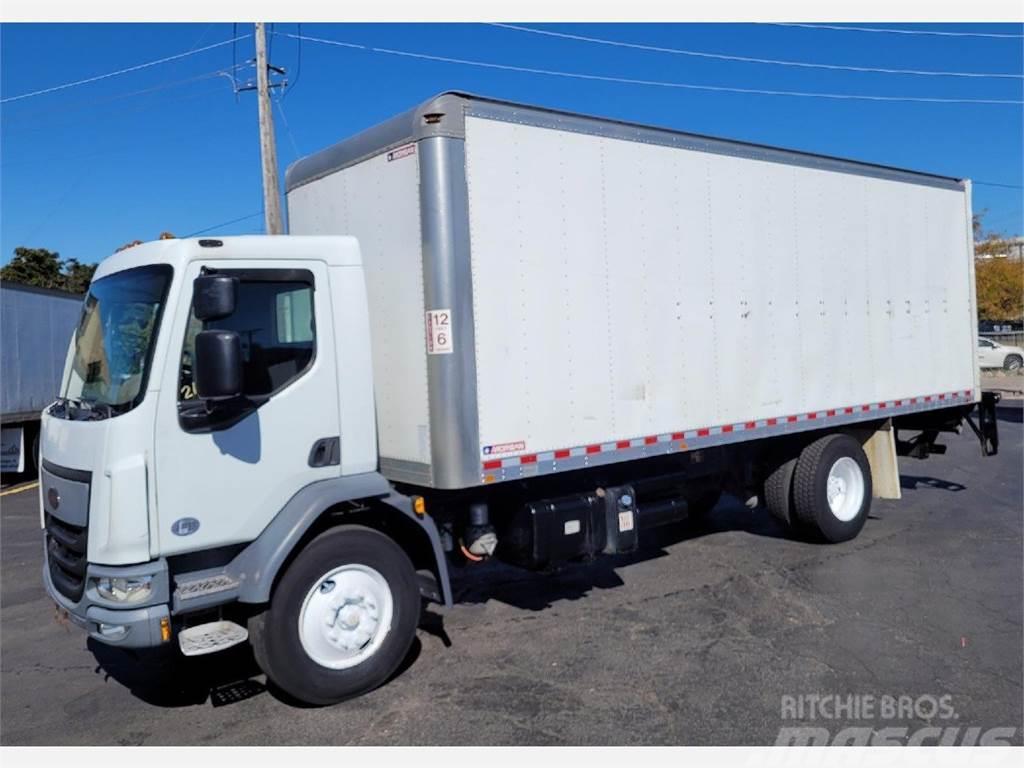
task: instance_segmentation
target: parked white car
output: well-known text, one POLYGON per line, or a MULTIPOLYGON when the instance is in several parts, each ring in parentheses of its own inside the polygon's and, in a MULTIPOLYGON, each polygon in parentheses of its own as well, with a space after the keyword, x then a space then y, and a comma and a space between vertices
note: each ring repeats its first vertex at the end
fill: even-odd
POLYGON ((980 368, 1001 368, 1011 371, 1020 369, 1024 363, 1024 348, 1013 346, 1003 345, 989 339, 978 338, 978 359, 980 368))

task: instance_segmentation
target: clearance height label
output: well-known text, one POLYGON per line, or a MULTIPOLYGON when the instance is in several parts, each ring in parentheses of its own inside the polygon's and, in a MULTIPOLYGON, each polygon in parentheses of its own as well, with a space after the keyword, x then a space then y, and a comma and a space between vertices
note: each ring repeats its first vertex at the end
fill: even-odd
POLYGON ((452 354, 454 347, 452 328, 452 314, 450 309, 439 309, 425 312, 426 324, 426 338, 428 354, 452 354))

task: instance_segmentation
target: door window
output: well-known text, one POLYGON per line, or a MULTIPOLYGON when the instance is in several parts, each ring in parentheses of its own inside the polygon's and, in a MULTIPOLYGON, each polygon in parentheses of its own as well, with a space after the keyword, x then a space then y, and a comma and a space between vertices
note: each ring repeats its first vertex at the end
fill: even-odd
POLYGON ((219 273, 237 276, 239 280, 235 312, 228 317, 203 323, 191 313, 183 348, 179 386, 179 400, 195 399, 196 395, 193 373, 195 336, 202 330, 217 329, 234 331, 239 334, 242 348, 244 397, 266 397, 280 391, 302 375, 311 365, 315 355, 315 327, 313 307, 313 279, 311 273, 288 271, 289 279, 279 279, 274 270, 225 270, 219 273))

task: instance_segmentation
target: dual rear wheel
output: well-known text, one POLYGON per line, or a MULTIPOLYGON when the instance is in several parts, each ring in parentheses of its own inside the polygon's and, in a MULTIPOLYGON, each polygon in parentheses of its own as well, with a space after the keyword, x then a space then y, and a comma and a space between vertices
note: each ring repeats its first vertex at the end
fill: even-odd
POLYGON ((859 441, 850 435, 837 433, 824 436, 804 447, 798 455, 787 458, 771 472, 765 482, 764 493, 766 506, 775 517, 798 532, 832 544, 854 539, 863 527, 869 513, 872 495, 870 466, 859 441))

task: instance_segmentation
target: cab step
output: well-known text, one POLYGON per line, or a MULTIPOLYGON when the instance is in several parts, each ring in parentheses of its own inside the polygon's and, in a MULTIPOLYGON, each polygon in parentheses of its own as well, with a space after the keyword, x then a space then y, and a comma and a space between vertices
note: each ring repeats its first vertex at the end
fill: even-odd
POLYGON ((181 651, 185 656, 195 656, 208 654, 224 650, 244 642, 248 639, 248 631, 243 627, 230 621, 221 620, 186 628, 178 633, 178 640, 181 651))

